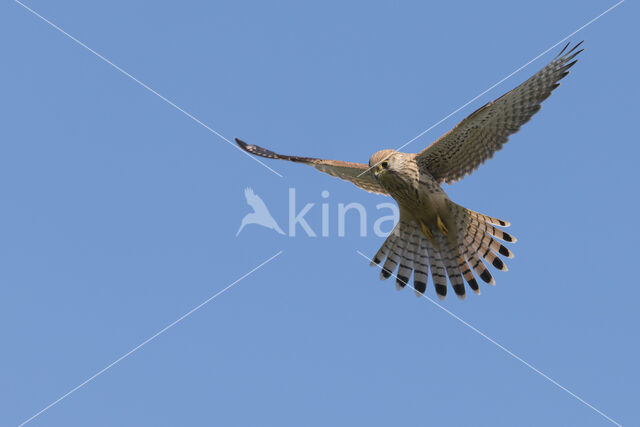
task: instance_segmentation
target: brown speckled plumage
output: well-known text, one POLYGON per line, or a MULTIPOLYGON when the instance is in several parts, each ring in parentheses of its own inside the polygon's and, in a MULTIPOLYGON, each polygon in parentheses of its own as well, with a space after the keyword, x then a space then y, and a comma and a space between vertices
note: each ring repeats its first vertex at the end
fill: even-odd
POLYGON ((506 143, 510 135, 514 133, 535 114, 575 63, 575 57, 583 50, 576 50, 582 42, 567 51, 569 43, 554 60, 522 84, 496 100, 481 107, 428 147, 417 154, 405 153, 387 149, 379 151, 372 156, 368 164, 283 155, 236 139, 239 146, 248 152, 259 156, 308 164, 323 172, 347 180, 368 191, 393 196, 400 208, 400 220, 374 257, 372 264, 381 265, 381 279, 395 275, 397 289, 405 288, 413 274, 413 283, 417 296, 425 293, 430 271, 436 293, 441 298, 446 297, 448 280, 457 296, 461 298, 465 296, 464 280, 474 292, 480 293, 475 276, 489 284, 496 283, 484 262, 491 264, 495 269, 506 271, 507 267, 498 255, 513 258, 512 251, 494 239, 514 243, 516 238, 496 227, 508 227, 508 222, 469 210, 452 202, 441 188, 441 184, 455 182, 476 169, 506 143))

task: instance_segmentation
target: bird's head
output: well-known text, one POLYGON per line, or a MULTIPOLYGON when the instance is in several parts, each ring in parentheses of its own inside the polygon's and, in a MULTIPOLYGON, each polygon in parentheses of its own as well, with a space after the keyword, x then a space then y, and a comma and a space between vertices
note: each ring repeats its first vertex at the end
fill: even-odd
POLYGON ((390 172, 400 170, 401 163, 400 155, 403 154, 391 149, 386 149, 377 152, 370 157, 369 166, 372 170, 373 173, 376 178, 380 178, 390 172))

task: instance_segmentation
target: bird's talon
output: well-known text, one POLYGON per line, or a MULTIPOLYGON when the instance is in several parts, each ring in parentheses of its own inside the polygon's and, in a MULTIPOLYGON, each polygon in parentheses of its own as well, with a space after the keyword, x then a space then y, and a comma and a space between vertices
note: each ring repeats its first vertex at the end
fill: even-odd
POLYGON ((444 236, 447 236, 448 234, 448 230, 442 220, 440 216, 438 214, 437 219, 437 224, 439 229, 444 236))
POLYGON ((422 222, 420 222, 421 229, 423 233, 427 239, 431 240, 433 239, 433 235, 430 229, 422 222))

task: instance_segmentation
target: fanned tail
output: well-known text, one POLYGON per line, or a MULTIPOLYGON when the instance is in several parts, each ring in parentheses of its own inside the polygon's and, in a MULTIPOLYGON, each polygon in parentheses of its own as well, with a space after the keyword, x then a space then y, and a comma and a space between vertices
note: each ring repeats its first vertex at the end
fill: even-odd
POLYGON ((425 239, 427 251, 429 255, 430 266, 432 278, 437 296, 442 300, 446 297, 447 291, 447 277, 445 271, 445 266, 442 260, 441 254, 432 244, 428 239, 425 239))
MULTIPOLYGON (((472 211, 448 200, 450 210, 454 217, 457 227, 457 239, 461 257, 466 261, 467 267, 485 282, 491 285, 495 285, 495 280, 487 268, 483 260, 490 264, 498 270, 507 271, 507 267, 498 255, 510 258, 514 257, 513 253, 505 246, 497 241, 493 237, 512 243, 518 239, 494 226, 509 227, 509 222, 472 211)), ((477 283, 467 281, 471 288, 478 293, 477 283)))
POLYGON ((415 259, 418 251, 419 239, 419 235, 412 229, 408 243, 405 247, 401 259, 396 280, 396 288, 399 290, 403 289, 409 282, 409 279, 414 269, 415 259))
POLYGON ((427 247, 428 242, 424 236, 419 235, 419 249, 414 258, 414 288, 416 296, 420 297, 425 293, 428 281, 428 277, 430 262, 427 247))
POLYGON ((439 241, 439 245, 443 259, 447 275, 454 291, 459 298, 463 299, 465 296, 465 290, 462 275, 458 261, 459 248, 449 243, 446 237, 439 233, 437 236, 439 241))
POLYGON ((504 272, 507 268, 500 256, 512 258, 513 254, 507 247, 495 239, 512 243, 516 241, 514 237, 498 228, 510 226, 509 222, 472 211, 449 201, 449 206, 456 228, 454 237, 443 234, 442 230, 434 230, 432 235, 426 236, 418 224, 402 215, 397 225, 373 258, 372 265, 382 265, 380 278, 384 280, 392 276, 396 278, 396 286, 400 291, 409 283, 413 273, 413 284, 417 297, 425 294, 430 273, 436 294, 441 299, 445 299, 447 292, 447 280, 460 300, 466 296, 464 281, 475 293, 481 294, 476 277, 491 285, 495 284, 495 280, 487 268, 485 262, 504 272))

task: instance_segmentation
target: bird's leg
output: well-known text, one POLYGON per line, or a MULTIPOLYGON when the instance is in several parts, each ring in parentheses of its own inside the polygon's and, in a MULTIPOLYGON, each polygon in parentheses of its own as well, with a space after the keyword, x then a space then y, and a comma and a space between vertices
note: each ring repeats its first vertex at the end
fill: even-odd
POLYGON ((432 241, 433 237, 433 235, 430 229, 426 226, 424 222, 420 221, 420 226, 422 231, 426 238, 430 241, 432 241))
POLYGON ((437 224, 438 228, 444 236, 447 236, 448 234, 448 230, 441 218, 440 215, 437 215, 437 224))

